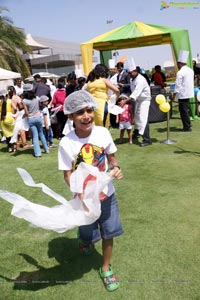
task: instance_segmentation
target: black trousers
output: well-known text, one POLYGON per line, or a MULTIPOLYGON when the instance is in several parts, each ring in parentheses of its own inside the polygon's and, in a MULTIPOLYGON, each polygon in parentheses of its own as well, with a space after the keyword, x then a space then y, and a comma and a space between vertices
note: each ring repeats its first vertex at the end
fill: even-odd
MULTIPOLYGON (((143 138, 143 142, 151 143, 150 132, 149 126, 149 122, 147 122, 144 132, 142 136, 143 138)), ((134 129, 133 134, 133 138, 137 137, 139 135, 139 131, 138 129, 134 129)))
POLYGON ((189 102, 189 98, 185 99, 179 99, 179 110, 181 119, 182 121, 184 131, 185 130, 189 129, 191 127, 190 114, 189 102))

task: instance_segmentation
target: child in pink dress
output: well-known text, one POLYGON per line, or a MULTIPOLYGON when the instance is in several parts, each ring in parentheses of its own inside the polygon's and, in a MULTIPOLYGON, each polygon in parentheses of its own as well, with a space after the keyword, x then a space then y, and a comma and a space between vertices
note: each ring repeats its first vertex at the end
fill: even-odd
MULTIPOLYGON (((119 123, 120 135, 120 139, 119 143, 122 144, 125 131, 126 129, 127 131, 129 140, 129 144, 132 144, 132 136, 131 132, 132 128, 133 118, 132 107, 130 103, 128 103, 123 106, 124 110, 121 114, 117 115, 116 122, 117 123, 119 123)), ((121 94, 118 99, 117 104, 119 104, 121 100, 127 99, 129 97, 125 94, 121 94)))

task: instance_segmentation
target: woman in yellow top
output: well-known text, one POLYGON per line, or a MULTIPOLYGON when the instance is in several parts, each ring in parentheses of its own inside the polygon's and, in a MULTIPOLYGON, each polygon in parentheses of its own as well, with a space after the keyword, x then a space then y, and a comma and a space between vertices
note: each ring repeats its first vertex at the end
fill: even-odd
POLYGON ((5 90, 0 90, 0 126, 2 130, 4 138, 5 136, 6 138, 6 142, 8 146, 8 151, 11 152, 12 152, 12 148, 10 142, 10 140, 13 134, 14 126, 14 120, 12 112, 12 103, 11 99, 7 98, 7 91, 5 90))
POLYGON ((119 90, 116 86, 111 83, 109 79, 107 79, 108 75, 108 69, 105 65, 101 64, 97 64, 93 70, 92 70, 88 76, 87 80, 86 89, 88 92, 92 94, 96 101, 98 106, 97 110, 95 110, 95 117, 94 119, 95 125, 99 126, 103 126, 108 128, 110 124, 110 119, 107 106, 108 96, 108 91, 109 89, 113 91, 115 93, 117 98, 119 97, 119 90))

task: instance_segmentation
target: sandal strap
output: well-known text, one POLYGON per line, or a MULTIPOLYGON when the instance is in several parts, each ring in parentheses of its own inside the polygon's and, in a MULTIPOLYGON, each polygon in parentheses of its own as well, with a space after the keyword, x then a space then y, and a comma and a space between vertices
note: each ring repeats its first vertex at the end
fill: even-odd
POLYGON ((107 278, 105 277, 112 276, 114 274, 112 269, 110 265, 109 270, 110 271, 104 272, 103 273, 101 267, 100 270, 100 276, 103 278, 107 278))

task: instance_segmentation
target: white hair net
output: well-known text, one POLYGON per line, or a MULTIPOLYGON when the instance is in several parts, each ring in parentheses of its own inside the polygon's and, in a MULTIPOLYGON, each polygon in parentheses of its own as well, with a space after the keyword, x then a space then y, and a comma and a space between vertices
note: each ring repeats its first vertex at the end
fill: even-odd
POLYGON ((86 91, 82 90, 80 90, 72 93, 68 96, 66 98, 64 104, 64 112, 65 114, 69 114, 74 113, 86 107, 91 107, 95 109, 97 108, 97 104, 95 100, 91 94, 86 91))

